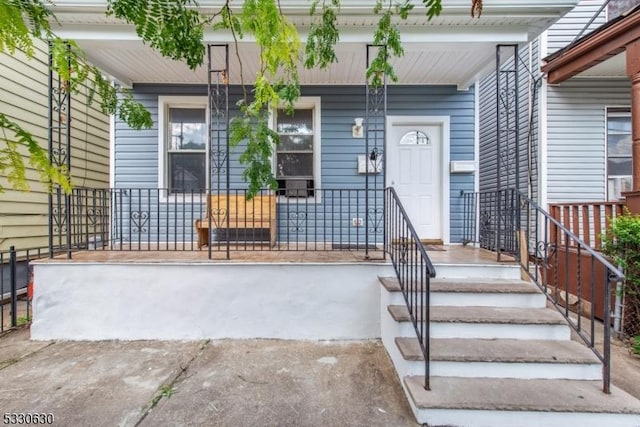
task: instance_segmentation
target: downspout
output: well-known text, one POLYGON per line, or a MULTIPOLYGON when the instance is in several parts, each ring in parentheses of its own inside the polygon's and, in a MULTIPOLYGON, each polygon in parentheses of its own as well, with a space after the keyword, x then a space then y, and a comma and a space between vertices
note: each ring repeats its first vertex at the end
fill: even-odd
POLYGON ((532 172, 534 167, 533 163, 534 153, 533 135, 534 131, 534 122, 535 116, 534 112, 538 94, 538 89, 541 85, 543 76, 542 75, 532 80, 529 89, 530 96, 529 99, 529 116, 527 142, 527 158, 528 163, 527 170, 527 195, 530 200, 534 200, 533 195, 533 174, 532 172))

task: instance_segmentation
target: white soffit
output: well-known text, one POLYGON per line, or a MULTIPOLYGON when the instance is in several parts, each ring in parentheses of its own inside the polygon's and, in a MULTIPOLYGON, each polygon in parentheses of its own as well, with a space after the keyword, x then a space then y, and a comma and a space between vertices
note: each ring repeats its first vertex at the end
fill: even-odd
MULTIPOLYGON (((206 65, 192 71, 184 63, 163 58, 138 41, 116 43, 110 42, 82 42, 81 45, 88 53, 90 60, 106 72, 124 84, 139 83, 157 83, 202 84, 207 82, 206 65)), ((405 55, 392 61, 399 79, 398 83, 407 85, 426 84, 458 85, 473 78, 474 73, 483 67, 488 58, 493 59, 495 48, 492 43, 478 44, 471 50, 464 44, 409 44, 405 46, 405 55)), ((327 70, 310 70, 300 67, 300 80, 303 85, 314 85, 364 84, 366 65, 366 44, 342 44, 337 47, 338 63, 331 65, 327 70)), ((239 46, 238 53, 242 62, 245 82, 251 82, 257 68, 258 49, 252 44, 244 43, 239 46)), ((236 84, 241 82, 240 69, 234 48, 230 46, 230 82, 236 84)), ((217 69, 223 64, 222 49, 214 49, 213 62, 217 69)))
MULTIPOLYGON (((577 3, 577 0, 564 1, 544 0, 535 2, 523 1, 485 0, 483 14, 479 19, 469 17, 471 0, 446 0, 443 14, 430 22, 426 20, 420 4, 417 10, 401 27, 405 56, 394 60, 394 67, 399 78, 398 84, 452 84, 465 87, 494 60, 496 44, 523 43, 532 39, 577 3)), ((139 83, 175 83, 179 84, 204 83, 208 80, 205 66, 192 72, 185 64, 163 58, 139 41, 132 27, 104 14, 105 2, 98 0, 75 1, 56 0, 55 11, 59 24, 55 30, 60 36, 77 40, 93 62, 107 73, 126 84, 139 83)), ((365 79, 366 59, 366 45, 372 41, 373 28, 378 18, 371 14, 372 0, 343 0, 339 17, 340 43, 337 47, 338 62, 325 70, 308 70, 300 68, 301 84, 363 84, 365 79)), ((281 0, 281 6, 298 27, 304 40, 310 20, 308 13, 309 2, 305 0, 290 1, 281 0)), ((244 82, 251 82, 257 69, 258 52, 248 39, 239 44, 239 55, 243 64, 244 82)), ((233 43, 232 36, 223 32, 208 32, 205 36, 208 43, 233 43)), ((231 46, 231 83, 241 82, 235 49, 231 46)), ((213 11, 213 6, 222 2, 200 0, 200 5, 213 11)))
POLYGON ((599 77, 613 77, 628 78, 626 74, 626 52, 622 52, 602 62, 577 75, 576 78, 586 77, 590 78, 599 77))

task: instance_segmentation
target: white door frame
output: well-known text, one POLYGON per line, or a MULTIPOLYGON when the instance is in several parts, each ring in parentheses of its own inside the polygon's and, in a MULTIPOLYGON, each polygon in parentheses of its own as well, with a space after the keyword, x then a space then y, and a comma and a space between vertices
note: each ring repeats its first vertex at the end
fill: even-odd
MULTIPOLYGON (((442 130, 441 140, 442 142, 441 151, 441 181, 442 185, 441 198, 441 216, 442 238, 445 245, 450 243, 450 167, 449 163, 450 159, 450 116, 387 116, 386 121, 386 144, 385 151, 389 150, 391 146, 389 135, 390 130, 392 126, 431 125, 440 126, 442 130)), ((385 177, 388 183, 389 179, 387 171, 385 171, 385 177)))

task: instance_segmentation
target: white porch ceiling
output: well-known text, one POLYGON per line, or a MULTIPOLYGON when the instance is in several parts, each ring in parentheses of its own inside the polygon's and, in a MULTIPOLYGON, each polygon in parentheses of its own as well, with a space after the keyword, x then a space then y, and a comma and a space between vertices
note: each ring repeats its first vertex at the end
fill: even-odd
MULTIPOLYGON (((576 4, 578 0, 539 0, 535 2, 520 0, 485 0, 482 18, 469 17, 471 0, 445 0, 443 14, 428 23, 423 13, 414 13, 401 27, 406 55, 394 61, 394 67, 399 78, 398 84, 450 84, 467 88, 480 74, 490 71, 494 61, 496 44, 524 43, 534 38, 576 4)), ((201 84, 207 81, 206 65, 192 72, 185 64, 163 58, 140 41, 132 27, 104 14, 105 2, 98 0, 75 1, 57 0, 55 10, 60 25, 55 31, 61 36, 75 39, 97 66, 124 84, 147 83, 201 84)), ((301 84, 328 85, 364 84, 365 80, 366 60, 366 45, 372 41, 373 27, 377 19, 370 11, 374 2, 366 0, 343 0, 338 22, 341 31, 340 42, 337 48, 338 63, 325 70, 307 70, 300 66, 301 84)), ((230 46, 230 80, 232 84, 253 81, 257 68, 258 51, 250 39, 238 44, 238 55, 242 64, 242 77, 234 46, 230 46)), ((285 12, 299 29, 304 40, 309 25, 308 2, 280 0, 285 12)), ((223 32, 205 34, 206 43, 233 43, 231 36, 223 32)), ((204 0, 199 2, 207 10, 212 9, 216 2, 204 0)), ((214 55, 214 63, 222 64, 222 56, 214 55)))

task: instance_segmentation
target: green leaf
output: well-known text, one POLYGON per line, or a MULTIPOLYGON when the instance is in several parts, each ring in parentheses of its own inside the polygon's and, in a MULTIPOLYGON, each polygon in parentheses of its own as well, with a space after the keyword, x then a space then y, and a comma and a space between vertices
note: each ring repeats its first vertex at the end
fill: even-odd
POLYGON ((603 252, 611 258, 613 263, 623 268, 625 272, 624 292, 636 295, 640 295, 640 215, 631 214, 627 209, 624 214, 611 219, 605 234, 601 235, 603 252))
POLYGON ((423 4, 426 6, 428 20, 432 20, 435 17, 440 15, 442 11, 442 4, 441 0, 423 0, 423 4))
MULTIPOLYGON (((6 176, 13 189, 28 190, 26 178, 26 170, 24 162, 25 157, 29 158, 29 163, 39 172, 41 181, 47 184, 51 183, 59 185, 67 194, 71 189, 70 177, 65 167, 57 167, 49 161, 48 152, 39 145, 32 135, 21 128, 19 124, 10 120, 6 115, 0 113, 0 167, 0 173, 6 176), (26 148, 26 153, 21 152, 21 148, 26 148), (10 132, 12 136, 6 133, 10 132)), ((0 193, 5 189, 0 184, 0 193)))
POLYGON ((16 50, 20 50, 30 57, 34 56, 33 37, 40 37, 50 33, 49 19, 54 18, 44 2, 37 0, 0 0, 0 52, 8 51, 9 54, 14 54, 16 50))
POLYGON ((279 139, 277 134, 268 127, 268 113, 264 111, 251 111, 246 105, 241 108, 242 114, 233 118, 230 124, 230 139, 234 148, 241 143, 246 143, 245 148, 239 158, 240 163, 246 166, 243 172, 243 178, 248 184, 247 197, 252 198, 264 187, 273 189, 277 188, 277 182, 273 176, 270 160, 273 154, 273 148, 279 139))
POLYGON ((109 0, 107 13, 134 25, 138 36, 164 56, 179 61, 184 60, 192 70, 203 64, 205 52, 205 47, 203 43, 204 31, 204 19, 197 9, 198 3, 192 0, 109 0))
MULTIPOLYGON (((322 9, 322 13, 320 18, 315 17, 311 23, 305 49, 305 67, 309 69, 316 68, 325 69, 331 64, 337 62, 337 57, 335 51, 335 46, 339 40, 339 32, 337 26, 337 15, 340 10, 339 0, 335 0, 330 4, 323 2, 322 9)), ((311 15, 314 17, 317 0, 312 4, 311 15)))

